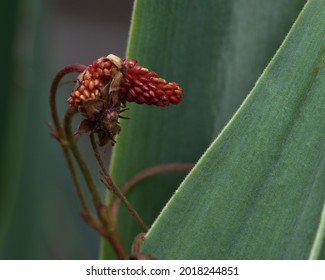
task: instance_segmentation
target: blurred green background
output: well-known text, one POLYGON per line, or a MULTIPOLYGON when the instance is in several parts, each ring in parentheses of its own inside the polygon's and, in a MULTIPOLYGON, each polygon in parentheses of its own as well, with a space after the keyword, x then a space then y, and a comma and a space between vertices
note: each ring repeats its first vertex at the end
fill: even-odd
MULTIPOLYGON (((121 56, 125 55, 127 39, 133 1, 96 0, 92 1, 76 0, 14 0, 1 2, 0 15, 2 40, 0 46, 1 67, 0 84, 0 114, 1 118, 0 145, 0 259, 98 259, 99 237, 93 230, 89 228, 79 216, 81 208, 67 170, 60 146, 50 137, 47 125, 51 120, 48 104, 49 89, 52 78, 59 69, 66 65, 76 63, 87 64, 98 57, 112 53, 121 56)), ((60 87, 60 95, 62 96, 61 111, 66 107, 65 100, 71 89, 73 83, 68 83, 60 87)), ((75 78, 71 75, 70 82, 75 78)))

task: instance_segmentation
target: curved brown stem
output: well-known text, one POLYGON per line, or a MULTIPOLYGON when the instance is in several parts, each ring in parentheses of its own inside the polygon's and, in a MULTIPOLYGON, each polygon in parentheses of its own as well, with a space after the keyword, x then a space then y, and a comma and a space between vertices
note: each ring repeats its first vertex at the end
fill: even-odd
POLYGON ((52 84, 51 83, 50 96, 50 105, 52 117, 55 127, 57 130, 58 135, 60 138, 64 138, 64 131, 60 123, 56 105, 56 99, 57 89, 59 84, 61 80, 66 74, 74 72, 78 72, 78 73, 82 72, 86 69, 85 65, 78 64, 74 64, 65 67, 58 72, 54 78, 52 84))
POLYGON ((127 258, 127 255, 118 236, 116 231, 115 231, 108 234, 104 237, 108 240, 112 247, 118 259, 123 260, 127 258))
POLYGON ((87 166, 84 161, 75 142, 71 127, 71 120, 76 111, 76 109, 71 108, 67 110, 64 120, 64 129, 61 125, 58 114, 56 104, 56 98, 58 86, 62 78, 67 74, 73 72, 81 72, 85 70, 86 66, 77 64, 79 65, 71 65, 66 67, 59 71, 52 82, 50 96, 50 104, 51 112, 55 128, 51 131, 53 136, 58 140, 62 147, 73 180, 76 187, 78 196, 82 205, 84 212, 81 214, 83 218, 89 225, 95 229, 104 237, 109 241, 116 255, 120 259, 126 259, 127 256, 121 242, 118 237, 116 227, 112 219, 106 206, 101 203, 101 199, 98 193, 87 166), (84 176, 92 197, 93 202, 96 208, 99 219, 92 214, 90 208, 89 208, 74 166, 70 152, 70 148, 84 176))
POLYGON ((142 229, 146 232, 148 231, 148 228, 139 215, 126 198, 120 190, 115 184, 112 179, 108 173, 103 161, 98 150, 98 149, 93 132, 92 134, 91 132, 90 137, 92 147, 94 151, 95 156, 101 168, 105 182, 104 182, 106 187, 115 194, 118 199, 125 205, 128 210, 138 223, 142 229))
MULTIPOLYGON (((72 108, 67 110, 64 120, 64 125, 65 131, 70 148, 78 164, 86 182, 99 218, 102 223, 97 223, 92 226, 99 231, 103 237, 107 239, 111 245, 118 258, 122 259, 126 259, 126 254, 121 242, 118 237, 115 222, 112 218, 106 206, 102 202, 102 201, 92 177, 89 169, 83 158, 75 141, 74 136, 72 132, 71 125, 72 116, 76 113, 76 109, 72 108)), ((92 220, 88 221, 86 220, 91 226, 93 222, 92 220)))
MULTIPOLYGON (((171 163, 167 164, 162 164, 147 168, 141 171, 129 179, 124 183, 120 189, 121 193, 124 195, 133 187, 140 181, 148 177, 158 174, 173 171, 189 171, 193 168, 194 164, 192 163, 171 163)), ((116 198, 115 198, 111 204, 110 209, 111 212, 114 219, 115 220, 117 220, 119 205, 120 207, 120 200, 116 198)))
POLYGON ((82 215, 83 219, 93 228, 96 230, 109 242, 113 249, 118 259, 126 259, 127 255, 121 241, 120 240, 118 236, 116 228, 113 230, 108 231, 107 228, 103 227, 103 223, 95 217, 87 215, 82 215))
POLYGON ((85 196, 82 190, 80 182, 78 179, 76 171, 74 167, 67 143, 64 131, 60 122, 57 110, 56 103, 57 88, 62 78, 67 74, 73 72, 82 72, 87 66, 77 64, 79 65, 72 65, 65 67, 58 72, 55 77, 51 85, 50 94, 50 103, 51 113, 55 128, 55 131, 52 131, 52 133, 59 141, 62 147, 71 175, 77 191, 78 196, 85 214, 90 213, 90 210, 86 201, 85 196))
POLYGON ((103 205, 101 198, 97 190, 96 186, 92 177, 89 169, 83 158, 75 141, 71 126, 71 121, 73 116, 77 111, 77 109, 70 107, 66 112, 66 114, 64 120, 64 127, 67 139, 68 142, 71 150, 78 164, 86 182, 94 204, 97 210, 103 205))

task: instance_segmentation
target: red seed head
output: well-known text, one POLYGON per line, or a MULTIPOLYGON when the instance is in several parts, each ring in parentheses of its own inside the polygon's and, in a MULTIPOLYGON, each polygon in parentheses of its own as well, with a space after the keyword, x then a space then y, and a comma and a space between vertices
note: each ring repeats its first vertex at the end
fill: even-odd
POLYGON ((78 76, 77 82, 67 102, 73 107, 79 107, 85 100, 94 99, 110 99, 109 103, 115 106, 126 101, 135 102, 142 104, 144 103, 149 105, 153 104, 159 106, 166 106, 171 103, 176 104, 180 102, 183 92, 182 88, 175 82, 168 82, 160 77, 154 72, 148 70, 148 69, 138 65, 136 60, 122 60, 113 54, 106 57, 102 57, 88 65, 85 71, 78 76))
POLYGON ((88 65, 84 72, 83 72, 78 76, 76 84, 67 101, 72 107, 77 107, 83 103, 83 101, 90 99, 101 98, 106 86, 111 82, 117 72, 120 71, 121 65, 121 61, 118 57, 111 55, 106 57, 102 57, 88 65))
POLYGON ((159 106, 168 106, 170 103, 175 104, 179 103, 182 97, 183 91, 181 87, 175 82, 168 82, 163 79, 158 77, 156 73, 148 70, 148 69, 138 65, 136 65, 137 61, 135 60, 123 60, 123 65, 124 79, 121 84, 121 92, 125 97, 127 101, 131 102, 144 103, 149 105, 153 104, 159 106))

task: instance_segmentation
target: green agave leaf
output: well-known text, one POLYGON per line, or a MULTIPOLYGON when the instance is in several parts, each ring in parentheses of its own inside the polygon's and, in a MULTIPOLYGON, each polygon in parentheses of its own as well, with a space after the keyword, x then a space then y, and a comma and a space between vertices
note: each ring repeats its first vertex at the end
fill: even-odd
MULTIPOLYGON (((158 164, 174 162, 196 162, 211 142, 217 135, 241 103, 282 41, 302 7, 305 1, 280 0, 272 1, 236 1, 206 0, 201 2, 184 0, 161 0, 157 1, 137 0, 134 7, 127 57, 138 59, 139 64, 149 68, 168 80, 178 82, 184 89, 184 98, 179 105, 162 108, 133 105, 125 115, 132 119, 122 123, 122 131, 118 139, 114 153, 111 168, 112 175, 119 185, 138 172, 145 168, 158 164)), ((128 193, 128 197, 135 208, 150 226, 185 175, 179 171, 173 173, 157 175, 146 179, 139 183, 128 193)), ((140 229, 121 205, 119 225, 123 241, 128 248, 140 229)), ((102 250, 102 258, 111 258, 110 249, 104 246, 102 250)))
POLYGON ((148 233, 142 248, 143 253, 155 255, 158 259, 297 259, 320 258, 324 245, 324 212, 322 216, 325 194, 325 68, 325 2, 321 0, 309 0, 286 39, 244 103, 188 176, 164 209, 148 233))

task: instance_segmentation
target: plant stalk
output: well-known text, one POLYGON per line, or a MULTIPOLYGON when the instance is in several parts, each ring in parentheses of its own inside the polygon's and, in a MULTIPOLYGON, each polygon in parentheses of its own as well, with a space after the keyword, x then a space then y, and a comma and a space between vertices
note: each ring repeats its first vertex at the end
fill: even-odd
POLYGON ((95 156, 100 166, 103 173, 103 176, 107 184, 105 184, 108 188, 110 190, 117 196, 126 207, 131 214, 135 219, 142 229, 146 232, 148 231, 148 228, 139 215, 127 199, 120 190, 115 184, 112 179, 108 173, 103 161, 98 150, 98 149, 93 132, 92 134, 91 132, 90 137, 92 147, 94 151, 95 156))
POLYGON ((83 209, 84 213, 90 213, 90 210, 85 198, 82 188, 75 169, 73 163, 67 143, 64 131, 61 125, 58 114, 56 104, 56 98, 58 86, 61 80, 66 74, 74 72, 82 72, 87 66, 76 64, 78 65, 70 65, 65 67, 58 72, 54 78, 51 85, 50 94, 50 105, 51 113, 55 128, 55 131, 52 130, 52 134, 57 138, 60 143, 64 153, 65 158, 67 162, 69 170, 72 176, 73 181, 75 185, 77 193, 83 209))

